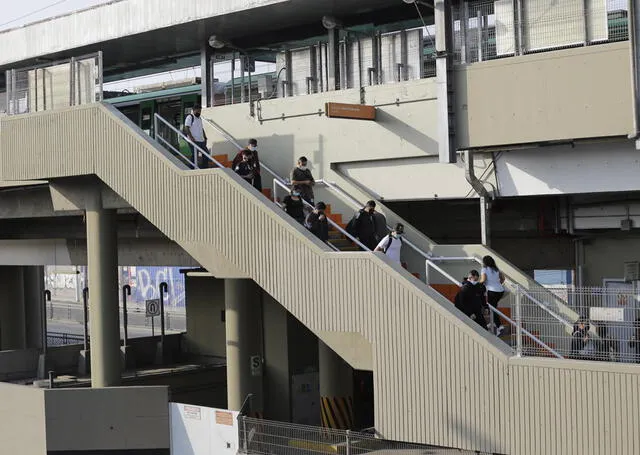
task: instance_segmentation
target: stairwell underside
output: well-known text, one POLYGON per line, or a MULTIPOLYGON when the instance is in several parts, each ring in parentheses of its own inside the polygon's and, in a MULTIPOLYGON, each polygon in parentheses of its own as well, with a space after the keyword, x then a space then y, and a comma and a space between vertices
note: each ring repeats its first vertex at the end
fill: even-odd
POLYGON ((272 203, 228 170, 187 171, 112 108, 97 104, 75 108, 1 119, 0 143, 0 181, 45 180, 94 174, 169 237, 210 270, 237 270, 241 277, 250 277, 316 334, 346 332, 359 335, 371 344, 371 362, 374 373, 376 427, 386 438, 505 454, 576 453, 607 453, 630 454, 640 452, 640 377, 637 366, 513 357, 511 350, 457 311, 445 298, 378 253, 335 253, 274 207, 272 203))

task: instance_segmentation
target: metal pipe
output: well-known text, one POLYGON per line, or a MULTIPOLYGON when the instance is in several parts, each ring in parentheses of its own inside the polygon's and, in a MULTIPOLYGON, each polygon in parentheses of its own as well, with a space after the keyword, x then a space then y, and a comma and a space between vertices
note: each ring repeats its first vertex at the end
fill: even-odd
POLYGON ((165 342, 165 319, 164 296, 168 291, 168 284, 165 282, 161 282, 159 286, 160 302, 160 321, 161 325, 160 346, 161 357, 164 362, 165 342))
POLYGON ((122 288, 122 293, 123 315, 123 323, 124 337, 123 344, 126 349, 128 342, 128 323, 127 300, 127 296, 131 296, 131 289, 130 285, 124 285, 122 288))
POLYGON ((50 290, 45 290, 44 292, 43 309, 41 317, 42 335, 42 349, 43 355, 47 354, 47 331, 46 308, 46 302, 51 300, 51 294, 50 290))
POLYGON ((521 358, 522 354, 523 348, 522 341, 522 324, 521 305, 521 301, 522 297, 519 285, 516 289, 515 300, 515 310, 516 332, 516 355, 521 358))
POLYGON ((75 106, 75 96, 76 76, 75 74, 76 60, 73 56, 70 60, 70 96, 70 106, 75 106))
POLYGON ((82 291, 83 297, 83 348, 86 352, 89 348, 89 343, 88 320, 88 306, 89 290, 86 286, 82 291))
POLYGON ((484 197, 490 200, 494 198, 491 192, 487 190, 480 180, 476 177, 475 172, 474 165, 473 152, 469 150, 465 150, 464 154, 466 162, 465 173, 465 177, 467 181, 480 197, 484 197))

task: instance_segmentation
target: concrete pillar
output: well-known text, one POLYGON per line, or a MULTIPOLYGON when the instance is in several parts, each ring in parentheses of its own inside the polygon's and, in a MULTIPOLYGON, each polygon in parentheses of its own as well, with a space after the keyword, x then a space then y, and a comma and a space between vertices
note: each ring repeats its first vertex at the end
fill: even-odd
POLYGON ((213 49, 205 42, 201 47, 201 104, 203 108, 210 107, 214 105, 213 58, 213 49))
POLYGON ((25 317, 26 325, 26 347, 41 349, 43 342, 43 331, 42 322, 46 310, 43 297, 44 293, 44 266, 25 266, 23 271, 24 283, 25 317))
POLYGON ((4 266, 0 268, 0 279, 3 291, 0 300, 0 350, 17 350, 26 348, 26 330, 23 268, 19 266, 4 266))
MULTIPOLYGON (((271 420, 289 422, 291 418, 291 369, 289 357, 289 316, 287 310, 268 294, 263 297, 264 344, 265 362, 264 366, 265 372, 264 388, 265 392, 264 404, 265 418, 271 420)), ((290 340, 295 343, 300 340, 290 340)))
POLYGON ((319 353, 319 365, 321 408, 322 427, 338 429, 353 429, 353 370, 344 360, 323 342, 319 339, 318 343, 319 353))
POLYGON ((119 299, 117 265, 117 249, 116 210, 104 210, 99 196, 88 202, 86 210, 87 247, 89 283, 90 327, 90 351, 92 387, 99 388, 119 385, 121 376, 121 361, 119 315, 119 299))
POLYGON ((437 106, 439 157, 440 163, 456 163, 455 131, 455 124, 453 70, 453 41, 452 18, 452 2, 448 0, 434 0, 435 39, 436 55, 437 106))
POLYGON ((261 290, 252 280, 242 279, 225 279, 225 314, 226 348, 228 409, 236 411, 240 410, 247 395, 252 394, 251 409, 253 413, 262 412, 263 402, 262 377, 262 352, 261 290), (261 365, 252 364, 252 359, 258 356, 261 365))

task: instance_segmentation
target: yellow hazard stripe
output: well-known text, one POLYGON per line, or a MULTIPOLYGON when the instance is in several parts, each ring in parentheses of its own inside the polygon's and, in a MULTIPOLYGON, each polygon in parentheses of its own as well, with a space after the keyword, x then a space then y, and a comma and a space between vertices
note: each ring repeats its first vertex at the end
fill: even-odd
POLYGON ((321 397, 321 417, 323 428, 342 429, 344 430, 353 428, 353 403, 351 397, 321 397))

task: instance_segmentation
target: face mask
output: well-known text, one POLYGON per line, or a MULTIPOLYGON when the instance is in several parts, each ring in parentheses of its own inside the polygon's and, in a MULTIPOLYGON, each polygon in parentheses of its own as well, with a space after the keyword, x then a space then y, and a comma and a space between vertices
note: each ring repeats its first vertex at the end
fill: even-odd
POLYGON ((251 145, 247 148, 253 152, 254 151, 256 151, 256 146, 251 145))
POLYGON ((300 197, 300 193, 298 192, 293 192, 292 195, 294 197, 300 197))
POLYGON ((306 171, 307 170, 307 166, 301 165, 299 167, 302 171, 306 171))
POLYGON ((400 232, 401 233, 397 232, 395 234, 394 232, 394 237, 398 239, 402 238, 403 236, 404 235, 400 232))
POLYGON ((201 115, 201 113, 194 113, 195 117, 199 118, 201 115))

